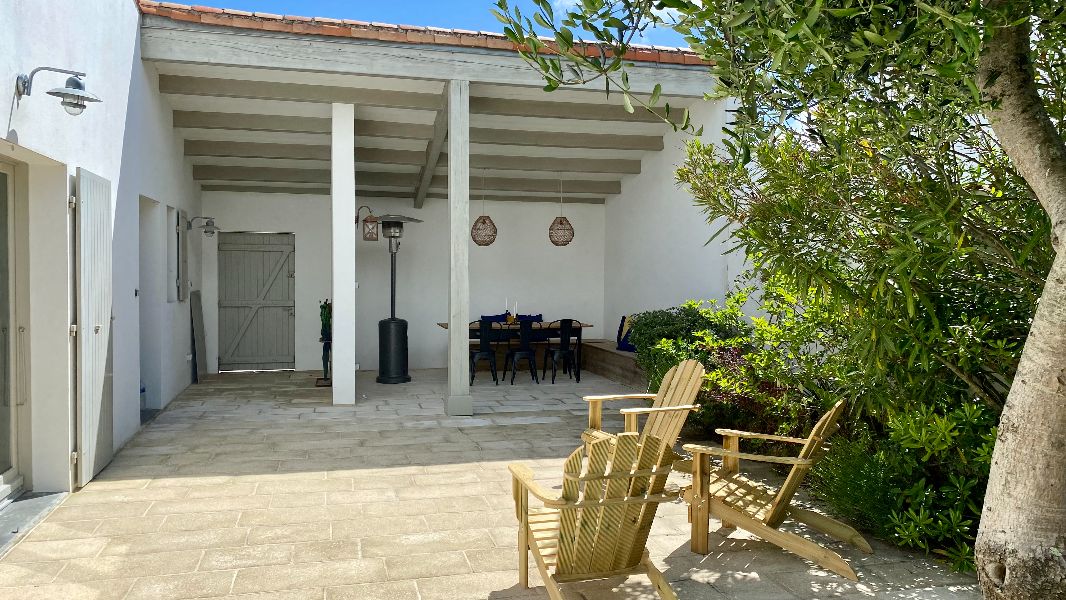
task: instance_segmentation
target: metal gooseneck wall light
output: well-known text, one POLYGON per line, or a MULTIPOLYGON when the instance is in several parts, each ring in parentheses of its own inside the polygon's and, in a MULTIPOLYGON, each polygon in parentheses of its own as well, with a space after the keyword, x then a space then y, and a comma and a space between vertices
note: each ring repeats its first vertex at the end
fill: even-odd
POLYGON ((186 225, 186 230, 199 229, 203 229, 203 234, 207 237, 212 237, 221 230, 216 225, 213 217, 196 216, 189 220, 186 225), (197 225, 195 221, 202 220, 204 224, 197 225))
POLYGON ((39 67, 34 69, 28 74, 20 74, 16 77, 15 92, 18 100, 31 95, 34 78, 38 72, 43 71, 55 72, 70 75, 66 81, 65 87, 52 89, 46 93, 61 99, 61 104, 67 113, 74 116, 80 115, 87 108, 87 103, 100 102, 100 98, 86 91, 84 83, 81 78, 85 77, 85 73, 71 70, 49 67, 39 67))
POLYGON ((391 265, 390 306, 390 318, 379 321, 379 373, 376 382, 386 384, 408 383, 411 379, 408 373, 408 359, 407 320, 396 318, 396 280, 397 254, 403 233, 404 223, 419 223, 423 220, 399 215, 388 214, 379 217, 382 235, 388 239, 391 265))

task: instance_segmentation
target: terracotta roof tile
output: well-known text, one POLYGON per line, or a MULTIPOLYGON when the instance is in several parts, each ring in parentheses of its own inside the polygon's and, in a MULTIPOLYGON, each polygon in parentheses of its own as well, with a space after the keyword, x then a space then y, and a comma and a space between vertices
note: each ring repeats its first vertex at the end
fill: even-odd
MULTIPOLYGON (((238 28, 273 31, 396 42, 474 47, 498 50, 515 50, 515 45, 498 32, 490 32, 359 21, 355 20, 273 14, 149 0, 136 0, 142 13, 184 21, 238 28)), ((687 49, 635 44, 625 56, 625 60, 690 65, 706 64, 698 55, 687 49)), ((588 44, 583 51, 590 56, 598 56, 600 52, 597 47, 588 44)), ((554 39, 543 37, 546 43, 554 46, 554 39)))

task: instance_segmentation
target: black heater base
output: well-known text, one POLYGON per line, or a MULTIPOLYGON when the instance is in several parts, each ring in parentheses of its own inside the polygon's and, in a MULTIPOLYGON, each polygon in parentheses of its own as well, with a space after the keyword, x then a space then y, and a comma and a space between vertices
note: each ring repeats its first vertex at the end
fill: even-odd
POLYGON ((396 384, 410 382, 411 378, 408 373, 408 339, 407 334, 408 324, 406 320, 394 318, 379 320, 379 374, 375 381, 384 384, 396 384))

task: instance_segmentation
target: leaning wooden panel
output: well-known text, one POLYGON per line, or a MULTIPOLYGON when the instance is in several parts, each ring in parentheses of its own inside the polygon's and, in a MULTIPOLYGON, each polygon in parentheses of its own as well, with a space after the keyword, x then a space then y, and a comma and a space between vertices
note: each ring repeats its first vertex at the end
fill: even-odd
POLYGON ((677 493, 663 490, 675 454, 658 438, 629 432, 587 444, 570 455, 564 466, 563 493, 556 495, 537 485, 531 470, 520 464, 510 464, 520 529, 519 582, 527 587, 528 556, 532 554, 551 600, 563 600, 559 584, 636 573, 647 573, 661 599, 674 600, 676 596, 648 556, 645 546, 658 503, 675 500, 677 493), (538 499, 544 508, 530 507, 530 496, 538 499))
POLYGON ((739 527, 851 580, 859 581, 855 571, 836 553, 796 534, 779 529, 781 524, 788 517, 834 538, 854 545, 866 553, 872 553, 872 548, 855 529, 830 517, 792 506, 793 497, 806 475, 823 455, 824 442, 837 428, 837 423, 845 404, 840 400, 817 423, 806 440, 732 430, 717 430, 723 437, 723 448, 688 443, 683 448, 693 454, 692 460, 674 463, 678 471, 686 467, 693 473, 693 485, 681 493, 689 504, 692 532, 691 547, 694 552, 706 554, 709 550, 707 539, 709 518, 713 516, 721 520, 723 528, 739 527), (749 460, 793 465, 783 485, 774 492, 740 475, 740 460, 749 460), (771 439, 803 445, 797 457, 764 456, 740 452, 740 439, 771 439), (714 472, 708 467, 710 455, 722 458, 722 467, 714 472))

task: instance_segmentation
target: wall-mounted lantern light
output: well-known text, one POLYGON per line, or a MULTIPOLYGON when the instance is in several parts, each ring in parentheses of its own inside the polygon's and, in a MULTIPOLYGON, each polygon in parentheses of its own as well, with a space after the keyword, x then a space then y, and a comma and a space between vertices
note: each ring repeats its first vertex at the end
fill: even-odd
POLYGON ((203 229, 203 234, 207 237, 211 237, 220 230, 215 224, 214 219, 215 218, 198 216, 199 217, 193 217, 187 224, 187 230, 191 230, 195 228, 203 229), (203 220, 203 224, 199 225, 194 224, 199 220, 203 220))
POLYGON ((28 74, 19 74, 16 79, 16 97, 20 100, 25 96, 30 96, 34 77, 40 71, 50 71, 70 75, 66 82, 64 87, 50 90, 46 94, 61 98, 61 104, 68 114, 75 116, 80 115, 85 109, 88 103, 102 101, 98 97, 85 91, 85 85, 81 78, 85 76, 85 73, 51 67, 37 67, 28 74))
POLYGON ((364 205, 359 207, 357 210, 356 224, 360 224, 359 215, 363 209, 367 209, 368 215, 362 221, 361 231, 363 241, 378 241, 379 237, 379 219, 373 215, 369 206, 364 205))

